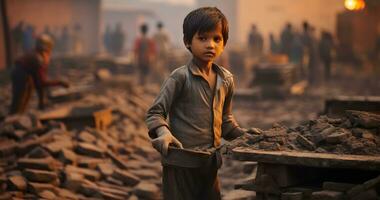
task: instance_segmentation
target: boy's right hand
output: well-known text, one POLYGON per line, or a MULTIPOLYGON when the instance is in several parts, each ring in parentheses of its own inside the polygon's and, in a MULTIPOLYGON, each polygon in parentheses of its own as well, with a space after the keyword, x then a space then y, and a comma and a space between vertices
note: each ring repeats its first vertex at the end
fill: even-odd
POLYGON ((182 144, 173 136, 166 126, 160 126, 156 131, 158 137, 157 138, 152 140, 152 144, 154 148, 158 151, 164 156, 166 156, 168 152, 168 148, 170 144, 172 144, 179 148, 183 148, 182 144))

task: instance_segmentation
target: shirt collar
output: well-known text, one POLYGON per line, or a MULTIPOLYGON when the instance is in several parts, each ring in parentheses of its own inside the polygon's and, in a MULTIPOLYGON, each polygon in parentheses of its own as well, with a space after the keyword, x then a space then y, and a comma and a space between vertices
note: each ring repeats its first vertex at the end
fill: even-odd
MULTIPOLYGON (((216 72, 218 77, 222 78, 224 80, 229 77, 233 75, 229 73, 228 73, 219 66, 213 62, 212 67, 216 72)), ((193 75, 202 76, 200 71, 199 67, 197 67, 195 63, 192 60, 187 64, 190 70, 190 71, 193 75)))

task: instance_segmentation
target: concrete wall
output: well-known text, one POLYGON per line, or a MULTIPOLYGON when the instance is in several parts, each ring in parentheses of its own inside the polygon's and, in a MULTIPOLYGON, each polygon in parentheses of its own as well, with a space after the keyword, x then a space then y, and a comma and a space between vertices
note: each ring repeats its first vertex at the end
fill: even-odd
POLYGON ((269 0, 264 1, 260 0, 198 0, 198 6, 214 5, 220 8, 228 17, 232 28, 231 33, 231 41, 237 45, 245 44, 247 40, 247 36, 252 23, 255 23, 264 36, 265 42, 267 47, 269 33, 272 32, 278 37, 286 22, 291 22, 296 29, 301 29, 301 25, 304 20, 309 21, 312 25, 316 27, 316 33, 319 33, 322 28, 335 33, 336 19, 336 14, 344 9, 344 5, 342 0, 269 0))
POLYGON ((84 41, 83 51, 87 53, 93 53, 98 51, 99 41, 100 17, 101 4, 100 0, 23 0, 21 1, 7 0, 7 6, 9 18, 9 24, 12 29, 18 22, 23 21, 35 26, 37 34, 41 33, 46 25, 50 27, 53 30, 59 30, 59 34, 62 27, 66 25, 73 29, 74 24, 79 23, 82 27, 82 37, 84 41))

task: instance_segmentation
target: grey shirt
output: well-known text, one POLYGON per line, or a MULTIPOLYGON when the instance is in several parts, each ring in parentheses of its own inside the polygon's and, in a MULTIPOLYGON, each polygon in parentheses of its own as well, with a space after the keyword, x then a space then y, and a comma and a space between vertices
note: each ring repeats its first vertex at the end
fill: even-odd
POLYGON ((228 140, 233 139, 243 134, 243 132, 238 125, 232 114, 232 100, 234 89, 233 75, 227 70, 220 66, 213 64, 213 68, 217 74, 216 86, 214 95, 207 81, 201 76, 199 68, 190 61, 187 65, 180 67, 172 72, 168 79, 164 83, 155 101, 147 113, 146 121, 149 131, 149 136, 153 138, 157 137, 155 130, 161 126, 167 126, 174 136, 182 143, 184 148, 205 147, 219 147, 222 137, 228 140))

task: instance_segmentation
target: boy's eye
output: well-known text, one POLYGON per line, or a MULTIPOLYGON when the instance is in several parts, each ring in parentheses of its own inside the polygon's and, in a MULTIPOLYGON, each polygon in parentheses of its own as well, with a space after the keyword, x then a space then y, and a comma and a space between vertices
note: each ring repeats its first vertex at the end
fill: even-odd
POLYGON ((199 40, 203 41, 207 40, 207 38, 203 36, 199 36, 199 40))
POLYGON ((213 39, 215 40, 214 41, 218 43, 222 41, 222 38, 218 37, 217 37, 213 39))

